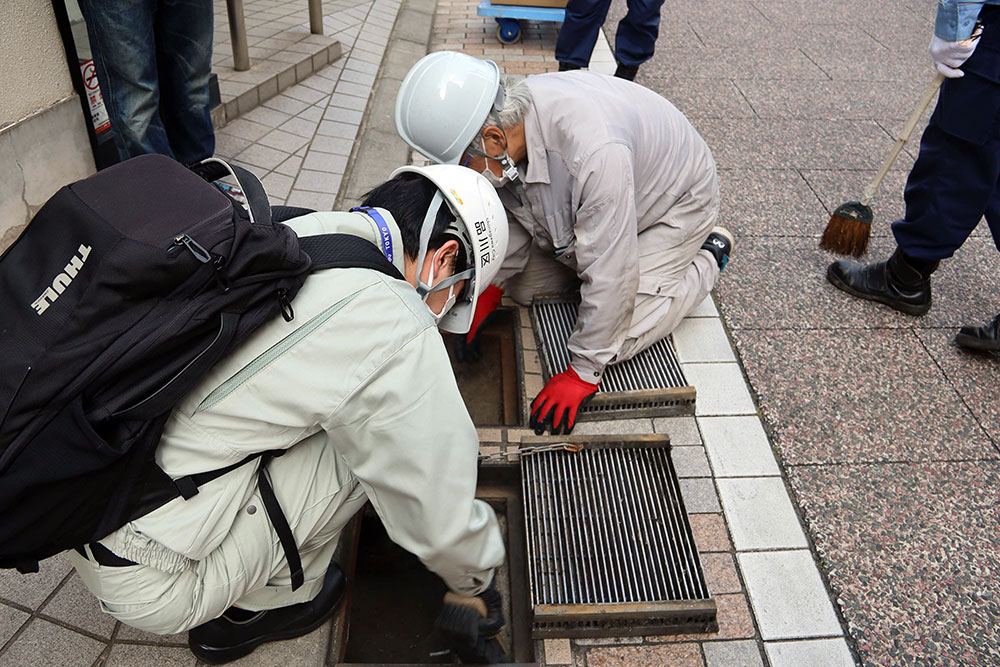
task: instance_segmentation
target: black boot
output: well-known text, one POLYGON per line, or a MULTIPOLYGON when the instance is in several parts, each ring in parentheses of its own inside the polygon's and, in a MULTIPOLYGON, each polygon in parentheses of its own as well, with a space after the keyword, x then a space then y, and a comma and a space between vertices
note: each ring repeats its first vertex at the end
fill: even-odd
POLYGON ((232 609, 220 617, 191 629, 189 633, 189 648, 201 660, 210 664, 223 664, 248 655, 258 646, 267 642, 295 638, 313 631, 329 619, 337 609, 346 587, 343 573, 335 563, 331 563, 319 594, 311 601, 276 609, 255 612, 239 609, 232 609))
POLYGON ((838 260, 830 265, 827 272, 827 278, 834 286, 854 296, 883 303, 898 311, 915 316, 924 315, 931 307, 930 275, 937 268, 938 262, 909 258, 898 248, 888 260, 865 265, 847 260, 838 260))
POLYGON ((633 82, 638 72, 639 66, 637 65, 625 65, 621 63, 618 63, 614 76, 620 78, 625 79, 633 82))
POLYGON ((983 326, 963 326, 955 339, 956 343, 967 349, 981 351, 1000 351, 1000 313, 990 323, 983 326))

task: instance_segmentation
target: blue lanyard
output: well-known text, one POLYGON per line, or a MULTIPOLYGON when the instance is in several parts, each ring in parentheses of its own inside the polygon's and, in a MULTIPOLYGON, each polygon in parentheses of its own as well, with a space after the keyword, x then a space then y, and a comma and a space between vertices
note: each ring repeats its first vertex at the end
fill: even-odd
POLYGON ((381 214, 374 207, 356 207, 350 209, 350 212, 360 211, 366 214, 376 223, 379 228, 381 237, 381 250, 391 264, 393 261, 393 255, 391 234, 389 226, 381 214))

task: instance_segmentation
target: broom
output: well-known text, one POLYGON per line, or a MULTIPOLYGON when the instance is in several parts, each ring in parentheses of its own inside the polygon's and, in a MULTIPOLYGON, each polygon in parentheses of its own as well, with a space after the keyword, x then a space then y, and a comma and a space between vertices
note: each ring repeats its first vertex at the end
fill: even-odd
POLYGON ((944 76, 939 73, 929 85, 905 125, 900 136, 874 178, 865 188, 860 201, 850 201, 843 204, 834 211, 819 243, 821 249, 835 253, 860 257, 866 252, 870 235, 873 218, 872 210, 868 205, 905 143, 910 137, 916 125, 943 82, 944 76))

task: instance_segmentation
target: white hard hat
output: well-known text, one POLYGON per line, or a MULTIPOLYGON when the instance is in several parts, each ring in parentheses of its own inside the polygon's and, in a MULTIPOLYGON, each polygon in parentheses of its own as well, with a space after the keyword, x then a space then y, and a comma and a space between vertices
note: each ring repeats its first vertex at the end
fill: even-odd
POLYGON ((427 55, 414 64, 402 82, 396 101, 395 115, 397 131, 406 143, 436 163, 457 164, 465 150, 474 139, 492 111, 500 112, 503 108, 504 90, 500 80, 500 72, 496 63, 457 52, 443 51, 427 55))
POLYGON ((426 294, 431 288, 419 281, 419 269, 423 264, 428 242, 441 205, 447 205, 456 218, 457 228, 453 230, 464 239, 469 266, 465 270, 438 284, 434 289, 443 289, 463 279, 469 281, 461 299, 444 315, 438 327, 442 330, 458 334, 467 333, 470 329, 479 295, 492 283, 505 257, 508 241, 508 222, 504 208, 495 189, 482 175, 472 170, 455 165, 430 165, 425 167, 409 166, 400 167, 392 173, 392 178, 403 172, 418 173, 433 182, 438 190, 426 214, 421 232, 421 247, 417 258, 418 276, 418 291, 426 294))

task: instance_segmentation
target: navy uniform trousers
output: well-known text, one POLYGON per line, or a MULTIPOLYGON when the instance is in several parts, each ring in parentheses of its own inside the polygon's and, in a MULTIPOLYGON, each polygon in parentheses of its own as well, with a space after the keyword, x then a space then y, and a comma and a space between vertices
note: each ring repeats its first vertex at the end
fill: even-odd
POLYGON ((965 77, 944 80, 935 110, 922 137, 918 156, 908 178, 905 190, 905 218, 894 223, 892 229, 899 247, 910 257, 935 261, 949 257, 962 245, 985 215, 996 245, 1000 251, 1000 75, 1000 6, 985 5, 979 17, 985 28, 975 52, 963 66, 965 77))
MULTIPOLYGON (((606 18, 612 0, 568 0, 565 17, 556 42, 555 55, 558 62, 570 64, 583 68, 588 66, 600 30, 606 18)), ((664 0, 627 0, 627 14, 618 24, 615 40, 615 58, 619 63, 629 66, 638 66, 652 57, 660 23, 660 9, 664 0)))

